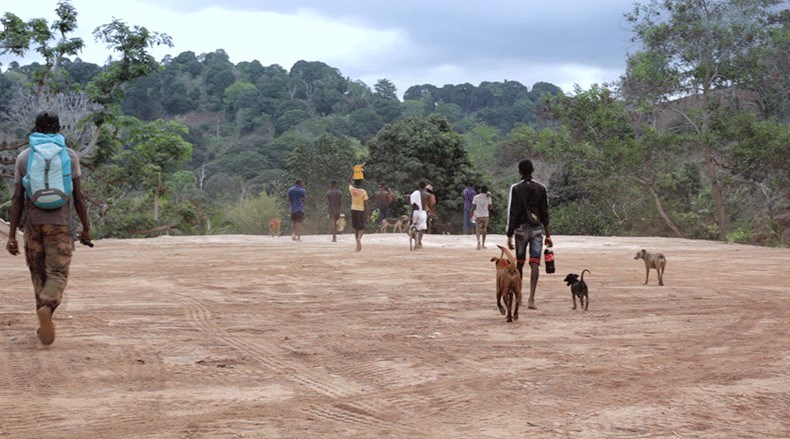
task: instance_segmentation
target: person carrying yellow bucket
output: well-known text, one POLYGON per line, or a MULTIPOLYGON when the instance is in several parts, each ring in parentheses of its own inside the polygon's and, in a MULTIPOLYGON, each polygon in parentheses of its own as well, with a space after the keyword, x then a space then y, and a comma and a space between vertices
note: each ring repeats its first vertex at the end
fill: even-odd
POLYGON ((364 178, 364 171, 363 169, 364 163, 353 166, 352 180, 349 183, 349 191, 352 199, 351 208, 351 212, 352 226, 355 232, 356 242, 356 251, 358 252, 362 250, 361 241, 366 225, 366 216, 368 195, 366 190, 362 187, 364 178))

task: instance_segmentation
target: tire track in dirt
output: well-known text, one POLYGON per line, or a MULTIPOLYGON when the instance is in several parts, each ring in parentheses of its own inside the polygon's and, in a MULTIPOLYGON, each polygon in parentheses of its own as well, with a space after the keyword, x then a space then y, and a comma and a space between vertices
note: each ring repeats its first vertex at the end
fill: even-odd
POLYGON ((25 395, 27 400, 47 401, 49 397, 57 394, 59 383, 69 378, 63 374, 63 369, 57 362, 57 352, 59 346, 41 347, 35 335, 35 318, 20 314, 2 318, 14 324, 13 328, 7 328, 17 335, 8 338, 9 345, 0 357, 0 437, 30 437, 31 426, 37 426, 36 436, 55 436, 58 431, 55 425, 66 420, 65 416, 52 411, 49 404, 20 405, 20 399, 5 395, 25 395))
MULTIPOLYGON (((181 304, 185 307, 188 320, 199 330, 245 354, 252 354, 254 361, 278 373, 293 382, 321 396, 332 400, 345 399, 359 392, 350 387, 359 387, 355 382, 338 383, 339 374, 334 377, 296 363, 278 360, 283 357, 282 352, 277 352, 260 344, 229 335, 213 321, 210 309, 201 303, 179 295, 181 304)), ((373 427, 404 432, 399 425, 387 421, 365 408, 352 403, 333 404, 328 403, 314 406, 308 412, 316 417, 332 421, 350 423, 368 428, 373 427)))

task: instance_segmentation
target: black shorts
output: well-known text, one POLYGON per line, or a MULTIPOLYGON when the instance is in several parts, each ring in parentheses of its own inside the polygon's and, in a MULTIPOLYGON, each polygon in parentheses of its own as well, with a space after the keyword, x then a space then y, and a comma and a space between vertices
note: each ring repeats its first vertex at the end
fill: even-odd
POLYGON ((351 210, 352 221, 352 225, 353 229, 358 230, 364 230, 366 226, 366 218, 365 211, 351 210))
POLYGON ((295 223, 299 223, 303 222, 305 216, 305 212, 295 212, 291 213, 291 221, 295 223))

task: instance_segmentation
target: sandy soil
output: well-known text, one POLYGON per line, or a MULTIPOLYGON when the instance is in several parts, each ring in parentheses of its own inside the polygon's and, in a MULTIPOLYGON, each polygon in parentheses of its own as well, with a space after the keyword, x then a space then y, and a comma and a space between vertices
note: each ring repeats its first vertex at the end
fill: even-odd
POLYGON ((522 310, 520 321, 508 324, 495 308, 493 257, 504 236, 489 237, 489 250, 476 251, 473 236, 427 236, 424 249, 410 253, 405 234, 366 234, 362 253, 354 253, 353 236, 346 234, 335 244, 326 236, 305 236, 302 242, 265 236, 166 237, 142 240, 102 240, 92 249, 78 247, 63 305, 55 315, 57 339, 51 347, 42 347, 35 338, 36 320, 29 277, 23 258, 0 253, 0 437, 11 438, 593 438, 790 438, 790 290, 787 283, 790 250, 675 239, 555 236, 557 274, 541 274, 536 310, 522 310), (572 311, 569 289, 562 281, 566 273, 589 268, 590 311, 572 311), (640 248, 664 252, 669 260, 663 287, 658 286, 654 271, 644 286, 644 264, 632 258, 640 248))

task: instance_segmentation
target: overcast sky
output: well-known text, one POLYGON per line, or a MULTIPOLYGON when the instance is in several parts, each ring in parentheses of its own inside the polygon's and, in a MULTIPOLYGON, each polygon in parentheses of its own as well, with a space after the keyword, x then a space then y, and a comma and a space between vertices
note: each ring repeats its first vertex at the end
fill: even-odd
MULTIPOLYGON (((622 16, 633 8, 634 1, 626 0, 165 0, 71 0, 78 13, 78 35, 87 44, 79 58, 102 66, 112 53, 92 38, 92 30, 115 19, 172 36, 174 48, 158 48, 151 51, 159 61, 167 54, 175 56, 184 51, 194 51, 197 55, 224 49, 233 63, 256 60, 265 66, 278 64, 288 70, 298 60, 320 61, 338 69, 343 76, 362 81, 372 87, 378 79, 387 78, 396 85, 400 96, 412 85, 427 84, 437 85, 470 83, 476 86, 483 81, 516 80, 530 88, 538 81, 551 82, 569 93, 576 83, 585 89, 593 84, 616 80, 624 69, 627 53, 633 51, 628 24, 622 16)), ((0 0, 0 11, 13 13, 26 21, 40 16, 52 22, 57 0, 0 0)), ((32 60, 2 56, 0 60, 5 68, 13 59, 24 65, 32 60)))

